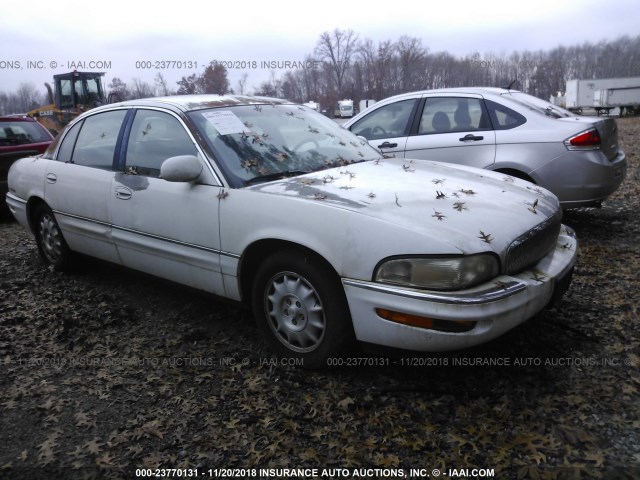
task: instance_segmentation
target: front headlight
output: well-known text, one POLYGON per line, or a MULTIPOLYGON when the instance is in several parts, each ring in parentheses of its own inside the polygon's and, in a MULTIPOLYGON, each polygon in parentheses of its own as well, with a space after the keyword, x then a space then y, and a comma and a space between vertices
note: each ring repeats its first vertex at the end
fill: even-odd
POLYGON ((374 281, 384 283, 424 289, 441 290, 459 290, 469 288, 489 280, 497 276, 499 272, 499 261, 493 254, 479 254, 478 255, 451 257, 429 257, 395 258, 381 262, 374 273, 374 281))

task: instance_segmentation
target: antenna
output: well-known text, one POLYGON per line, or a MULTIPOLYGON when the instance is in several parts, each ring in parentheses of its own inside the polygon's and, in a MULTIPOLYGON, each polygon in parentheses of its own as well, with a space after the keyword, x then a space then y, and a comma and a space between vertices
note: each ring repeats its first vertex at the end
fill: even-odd
POLYGON ((511 90, 511 89, 516 82, 518 81, 516 77, 506 88, 507 90, 511 90))

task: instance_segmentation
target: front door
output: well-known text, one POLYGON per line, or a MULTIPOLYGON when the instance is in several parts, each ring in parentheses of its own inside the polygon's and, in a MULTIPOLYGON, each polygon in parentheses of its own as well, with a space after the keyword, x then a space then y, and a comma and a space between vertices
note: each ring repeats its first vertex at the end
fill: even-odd
POLYGON ((160 168, 166 158, 181 155, 199 155, 206 172, 206 165, 193 140, 180 120, 168 112, 141 109, 136 112, 126 143, 124 171, 116 174, 110 190, 110 203, 112 212, 113 236, 123 264, 132 268, 217 294, 224 294, 220 264, 220 245, 218 211, 220 187, 209 182, 170 182, 159 178, 160 168))
POLYGON ((405 148, 407 140, 407 135, 410 127, 409 123, 413 117, 414 110, 419 101, 419 98, 413 98, 392 103, 379 107, 361 119, 350 127, 351 132, 367 139, 370 145, 377 149, 384 154, 388 154, 400 157, 404 156, 405 148))

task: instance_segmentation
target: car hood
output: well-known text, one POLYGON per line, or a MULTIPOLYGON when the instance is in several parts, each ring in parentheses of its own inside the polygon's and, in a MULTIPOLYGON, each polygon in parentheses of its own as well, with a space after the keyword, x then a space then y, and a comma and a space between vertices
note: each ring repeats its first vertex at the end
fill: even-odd
POLYGON ((392 158, 335 168, 249 187, 248 189, 266 194, 292 197, 350 211, 379 219, 392 226, 402 227, 397 231, 421 233, 435 240, 453 245, 460 253, 474 253, 480 251, 493 251, 502 255, 511 242, 558 212, 560 207, 557 198, 550 192, 533 184, 506 175, 478 169, 428 161, 399 159, 392 158))

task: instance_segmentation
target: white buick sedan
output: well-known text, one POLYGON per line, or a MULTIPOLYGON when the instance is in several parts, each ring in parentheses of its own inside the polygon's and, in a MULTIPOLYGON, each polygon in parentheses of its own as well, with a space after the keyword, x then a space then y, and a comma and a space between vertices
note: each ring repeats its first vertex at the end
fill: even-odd
POLYGON ((422 160, 384 158, 364 141, 309 108, 274 99, 224 96, 184 96, 123 102, 90 110, 68 126, 43 156, 20 159, 10 169, 7 202, 15 218, 34 234, 41 257, 58 269, 64 269, 76 252, 92 256, 249 304, 260 326, 279 355, 302 357, 307 367, 320 367, 337 355, 349 354, 354 341, 420 351, 438 351, 463 348, 491 340, 518 325, 558 299, 568 287, 578 248, 573 231, 562 224, 558 199, 545 189, 504 174, 422 160))

